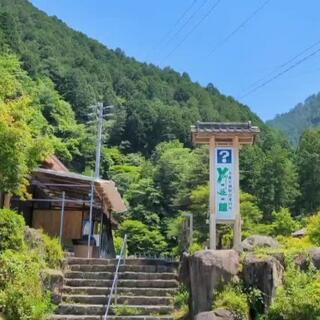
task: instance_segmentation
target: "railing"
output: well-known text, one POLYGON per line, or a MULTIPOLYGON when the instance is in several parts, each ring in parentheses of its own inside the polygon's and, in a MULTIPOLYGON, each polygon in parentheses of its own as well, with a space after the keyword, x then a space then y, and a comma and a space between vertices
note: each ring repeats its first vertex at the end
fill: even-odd
POLYGON ((111 289, 109 295, 108 303, 106 309, 105 315, 104 316, 104 320, 106 320, 108 319, 108 315, 112 301, 113 296, 113 292, 115 292, 114 297, 115 295, 115 304, 117 304, 117 292, 118 276, 119 270, 121 263, 122 259, 125 265, 126 252, 127 242, 127 235, 125 235, 123 241, 123 243, 120 254, 118 258, 118 262, 116 268, 115 274, 111 289))

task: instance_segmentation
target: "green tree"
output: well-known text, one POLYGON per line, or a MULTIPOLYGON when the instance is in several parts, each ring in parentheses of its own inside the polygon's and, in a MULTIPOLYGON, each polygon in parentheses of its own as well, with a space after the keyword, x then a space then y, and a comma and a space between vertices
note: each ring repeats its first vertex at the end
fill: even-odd
POLYGON ((289 209, 285 208, 281 208, 278 212, 273 211, 275 212, 272 213, 273 221, 272 225, 273 229, 273 234, 276 236, 281 235, 288 236, 290 235, 299 228, 299 225, 297 221, 293 219, 289 210, 289 209))
POLYGON ((4 55, 0 57, 0 71, 1 75, 0 84, 0 143, 2 147, 0 149, 0 191, 5 192, 14 193, 22 195, 26 192, 26 187, 28 184, 28 177, 30 170, 36 166, 38 162, 42 160, 49 155, 52 151, 53 140, 46 134, 47 124, 32 96, 32 86, 34 86, 31 80, 21 68, 17 59, 11 55, 4 55))
POLYGON ((121 225, 119 231, 120 236, 123 237, 126 233, 128 237, 128 248, 129 254, 156 255, 162 255, 166 253, 166 243, 164 238, 158 230, 150 230, 146 225, 139 221, 135 220, 125 220, 121 225))
POLYGON ((257 188, 256 193, 260 206, 265 214, 265 218, 271 220, 271 211, 278 210, 282 207, 286 207, 290 208, 294 207, 295 202, 299 194, 298 176, 296 167, 292 160, 290 159, 288 151, 279 145, 274 145, 267 154, 265 162, 261 170, 261 174, 257 183, 257 188))
POLYGON ((301 196, 299 200, 299 207, 302 213, 310 213, 316 211, 320 208, 320 129, 311 129, 306 131, 301 137, 297 151, 297 165, 298 167, 301 196))

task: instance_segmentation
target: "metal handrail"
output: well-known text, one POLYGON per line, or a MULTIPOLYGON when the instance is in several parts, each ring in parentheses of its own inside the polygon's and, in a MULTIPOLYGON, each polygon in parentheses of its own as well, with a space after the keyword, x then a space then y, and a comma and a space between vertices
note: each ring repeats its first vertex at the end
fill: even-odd
POLYGON ((121 250, 118 260, 117 266, 116 269, 115 274, 110 292, 107 306, 106 311, 104 316, 104 320, 107 320, 108 315, 112 300, 113 295, 113 291, 115 291, 115 302, 117 305, 117 290, 118 274, 121 262, 121 260, 123 260, 125 265, 125 261, 127 242, 127 235, 125 235, 123 240, 123 244, 121 250))

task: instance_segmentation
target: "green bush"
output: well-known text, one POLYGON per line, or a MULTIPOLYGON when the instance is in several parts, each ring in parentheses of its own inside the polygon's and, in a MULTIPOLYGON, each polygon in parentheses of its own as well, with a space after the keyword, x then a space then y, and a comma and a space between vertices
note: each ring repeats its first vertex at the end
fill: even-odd
POLYGON ((44 234, 42 236, 44 244, 45 253, 45 257, 44 258, 48 267, 51 268, 60 268, 62 264, 62 262, 64 258, 64 253, 60 243, 58 239, 56 238, 50 238, 48 235, 44 234))
POLYGON ((128 237, 128 250, 129 254, 159 255, 166 253, 167 246, 164 238, 161 233, 157 230, 150 230, 146 225, 139 221, 135 220, 125 220, 121 225, 119 229, 119 234, 123 237, 126 233, 128 237))
POLYGON ((18 252, 7 250, 0 255, 0 306, 3 310, 8 320, 42 320, 46 314, 52 311, 52 307, 49 294, 45 292, 41 282, 40 273, 45 266, 37 254, 28 251, 18 252))
POLYGON ((312 243, 318 246, 320 245, 320 213, 317 214, 310 217, 307 226, 307 233, 312 243))
POLYGON ((223 308, 228 310, 233 313, 237 320, 245 320, 249 319, 249 306, 248 299, 245 293, 241 289, 240 285, 234 284, 228 284, 214 297, 213 308, 223 308))
POLYGON ((114 243, 115 251, 117 255, 120 255, 123 244, 123 238, 122 238, 119 236, 114 236, 114 243))
POLYGON ((283 287, 278 289, 276 297, 269 310, 268 317, 269 320, 295 320, 320 319, 320 273, 315 270, 310 270, 306 272, 302 272, 295 267, 291 266, 286 271, 283 287))
POLYGON ((289 209, 285 208, 281 208, 278 212, 273 211, 272 215, 273 219, 272 227, 272 231, 273 235, 277 236, 279 235, 288 236, 290 235, 299 228, 299 223, 295 220, 293 219, 289 210, 289 209))
POLYGON ((193 242, 190 247, 189 250, 189 254, 192 255, 196 252, 204 249, 203 245, 199 244, 201 243, 193 242))
POLYGON ((24 241, 24 233, 25 223, 23 217, 19 215, 15 212, 11 210, 7 209, 0 209, 0 253, 7 249, 18 250, 22 249, 24 241))

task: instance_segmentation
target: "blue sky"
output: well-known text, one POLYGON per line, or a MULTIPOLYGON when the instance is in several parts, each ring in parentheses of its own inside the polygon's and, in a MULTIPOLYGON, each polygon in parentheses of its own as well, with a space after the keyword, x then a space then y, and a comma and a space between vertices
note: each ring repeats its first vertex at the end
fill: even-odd
MULTIPOLYGON (((213 54, 209 54, 219 43, 266 0, 221 0, 215 8, 210 10, 218 0, 63 0, 32 0, 32 3, 49 14, 57 16, 71 27, 85 33, 112 48, 121 48, 129 55, 140 61, 148 61, 163 67, 168 65, 181 72, 186 71, 193 80, 205 85, 211 81, 223 94, 231 95, 247 105, 263 119, 267 120, 279 113, 285 112, 312 94, 320 91, 320 52, 281 77, 251 94, 244 96, 251 84, 263 77, 270 78, 277 67, 320 39, 320 0, 301 1, 297 0, 270 0, 265 7, 231 38, 217 49, 213 54), (184 11, 194 3, 182 20, 178 21, 184 11), (172 50, 177 47, 171 55, 172 50)), ((320 47, 320 43, 305 54, 306 55, 320 47)))

